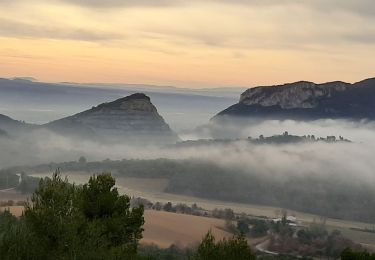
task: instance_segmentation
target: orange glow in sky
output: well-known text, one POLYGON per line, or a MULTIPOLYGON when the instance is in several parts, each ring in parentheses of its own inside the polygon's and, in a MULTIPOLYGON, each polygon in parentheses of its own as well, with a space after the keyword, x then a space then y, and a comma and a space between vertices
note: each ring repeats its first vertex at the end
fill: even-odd
POLYGON ((43 81, 58 82, 62 81, 116 83, 139 83, 197 88, 206 87, 231 87, 275 84, 300 80, 308 80, 318 82, 338 80, 353 82, 374 76, 375 60, 375 37, 374 16, 367 12, 364 4, 369 1, 291 1, 221 0, 191 1, 169 0, 153 1, 149 0, 133 1, 110 0, 106 1, 60 0, 6 0, 0 2, 0 77, 31 76, 43 81))

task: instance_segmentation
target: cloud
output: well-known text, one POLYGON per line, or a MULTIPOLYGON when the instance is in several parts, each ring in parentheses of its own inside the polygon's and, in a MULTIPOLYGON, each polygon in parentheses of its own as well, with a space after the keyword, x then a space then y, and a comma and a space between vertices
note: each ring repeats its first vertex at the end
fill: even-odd
MULTIPOLYGON (((180 45, 199 44, 214 47, 254 49, 258 48, 267 49, 284 49, 303 50, 326 46, 332 46, 336 44, 373 43, 374 30, 370 25, 374 23, 375 9, 372 1, 368 0, 350 1, 340 0, 325 1, 321 0, 309 1, 285 0, 281 1, 271 0, 206 0, 202 1, 194 0, 188 2, 180 0, 132 0, 111 0, 107 1, 97 0, 54 0, 54 8, 68 4, 71 8, 61 8, 61 14, 72 12, 78 15, 81 27, 48 24, 49 14, 45 17, 46 23, 30 23, 21 15, 16 18, 1 18, 0 12, 0 34, 4 36, 19 37, 33 37, 57 39, 68 39, 88 41, 106 41, 124 39, 123 31, 127 32, 137 43, 143 39, 163 41, 180 45), (141 15, 127 12, 127 7, 137 7, 141 15), (80 6, 94 10, 77 9, 73 6, 80 6), (104 26, 104 30, 95 29, 97 25, 104 26), (157 8, 148 10, 144 7, 157 8), (174 7, 169 9, 163 7, 174 7), (102 8, 107 10, 96 10, 102 8), (88 26, 91 22, 95 23, 88 26)), ((18 8, 26 12, 28 6, 33 7, 36 12, 42 4, 37 0, 2 1, 1 4, 6 6, 20 4, 18 8)), ((43 18, 43 11, 39 17, 43 18)))
MULTIPOLYGON (((5 148, 0 151, 0 168, 12 165, 23 164, 33 164, 76 160, 82 155, 86 156, 90 161, 108 159, 154 159, 158 158, 181 159, 194 159, 212 161, 220 166, 243 170, 251 174, 258 174, 275 178, 281 178, 293 176, 305 176, 312 175, 324 178, 339 177, 347 180, 366 181, 370 184, 375 185, 375 176, 373 172, 375 165, 373 158, 375 151, 374 123, 356 122, 341 120, 321 120, 310 122, 299 122, 290 120, 284 121, 272 120, 247 126, 237 126, 237 131, 243 138, 250 135, 254 137, 263 134, 267 136, 281 133, 286 130, 291 134, 303 135, 308 134, 314 134, 318 137, 330 135, 342 135, 354 141, 353 143, 343 143, 331 144, 322 142, 278 145, 265 144, 261 145, 250 144, 245 140, 224 144, 178 148, 168 147, 145 146, 137 147, 119 143, 110 145, 82 140, 74 140, 60 136, 45 130, 38 131, 17 139, 0 139, 0 145, 5 148)), ((239 137, 233 134, 233 124, 231 131, 232 138, 239 137)))
POLYGON ((371 45, 375 44, 375 30, 372 31, 374 32, 368 32, 370 31, 364 32, 351 32, 344 35, 343 37, 345 40, 363 44, 367 44, 371 45))
MULTIPOLYGON (((64 3, 91 8, 108 8, 131 7, 164 7, 190 5, 222 4, 225 5, 241 5, 246 7, 263 8, 276 7, 274 6, 284 7, 287 9, 292 6, 299 6, 311 9, 315 9, 321 11, 322 13, 331 12, 338 12, 343 11, 360 15, 373 16, 375 15, 375 8, 373 0, 358 0, 354 1, 350 0, 332 0, 328 1, 324 0, 302 1, 298 0, 192 0, 188 1, 180 0, 105 0, 52 0, 56 2, 64 3)), ((0 5, 8 5, 20 3, 27 3, 38 2, 38 0, 1 0, 0 5)))
POLYGON ((102 31, 96 30, 91 30, 80 28, 73 28, 45 25, 34 23, 29 23, 12 20, 8 19, 0 18, 0 36, 13 37, 38 38, 59 39, 78 40, 83 41, 99 41, 119 39, 123 38, 123 35, 116 33, 102 31))
POLYGON ((121 7, 163 7, 183 5, 196 5, 208 3, 208 4, 217 3, 228 5, 242 5, 250 7, 262 7, 281 6, 287 8, 291 6, 303 6, 312 9, 316 9, 322 12, 344 11, 346 12, 355 13, 359 15, 375 16, 375 8, 373 0, 358 0, 354 1, 350 0, 333 0, 329 1, 323 0, 306 1, 292 0, 193 0, 189 1, 175 0, 105 0, 107 1, 99 0, 56 0, 58 1, 81 6, 96 8, 121 7))
POLYGON ((97 8, 120 7, 144 7, 148 6, 153 7, 158 7, 174 5, 180 4, 184 1, 178 0, 57 0, 59 1, 83 6, 97 8))

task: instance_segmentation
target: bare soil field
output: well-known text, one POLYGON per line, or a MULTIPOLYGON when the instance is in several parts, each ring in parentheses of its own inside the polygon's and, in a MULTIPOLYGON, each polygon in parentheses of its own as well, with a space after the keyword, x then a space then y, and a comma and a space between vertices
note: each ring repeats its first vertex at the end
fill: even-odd
MULTIPOLYGON (((161 211, 147 210, 145 212, 144 238, 140 242, 144 244, 153 244, 163 248, 166 248, 174 244, 181 247, 193 246, 199 243, 204 235, 210 230, 211 230, 217 239, 221 239, 225 237, 232 237, 230 233, 225 231, 224 220, 204 217, 173 213, 161 211)), ((334 227, 339 230, 347 237, 358 243, 360 243, 370 251, 375 252, 375 234, 352 230, 342 227, 334 227)), ((22 216, 23 206, 11 206, 9 207, 0 207, 0 212, 1 212, 8 208, 12 214, 16 216, 22 216)), ((264 240, 264 238, 260 238, 256 239, 249 239, 250 244, 255 245, 264 240)), ((331 230, 334 228, 330 227, 328 228, 331 230)))
POLYGON ((5 207, 0 207, 0 212, 3 212, 5 210, 10 210, 11 213, 15 216, 19 217, 21 216, 24 209, 24 207, 22 206, 7 206, 5 207))
POLYGON ((165 249, 173 244, 181 247, 185 247, 198 244, 210 229, 217 239, 221 239, 225 237, 230 237, 233 235, 228 232, 224 231, 224 226, 225 224, 223 220, 204 217, 180 214, 150 210, 145 210, 145 216, 144 237, 141 241, 141 243, 148 244, 154 244, 165 249))
MULTIPOLYGON (((206 233, 211 230, 217 239, 221 239, 225 237, 232 237, 230 233, 223 230, 225 224, 223 220, 196 216, 172 213, 160 211, 146 210, 145 213, 145 222, 143 236, 141 243, 146 244, 151 244, 156 245, 162 248, 167 248, 173 244, 177 245, 181 247, 185 247, 198 244, 206 233)), ((23 206, 12 206, 10 207, 1 207, 0 212, 9 209, 12 214, 16 216, 22 216, 23 206)))
POLYGON ((0 201, 7 201, 11 200, 16 201, 25 201, 29 195, 23 194, 15 190, 6 190, 4 191, 0 191, 0 201))

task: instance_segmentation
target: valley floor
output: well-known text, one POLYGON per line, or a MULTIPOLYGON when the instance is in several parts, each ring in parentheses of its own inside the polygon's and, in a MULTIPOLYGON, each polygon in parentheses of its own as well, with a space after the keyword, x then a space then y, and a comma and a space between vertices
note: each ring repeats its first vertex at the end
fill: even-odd
MULTIPOLYGON (((140 244, 149 245, 155 245, 161 248, 168 248, 173 244, 182 247, 194 246, 198 244, 206 233, 211 230, 215 237, 219 239, 233 236, 228 232, 224 231, 225 225, 224 220, 189 215, 179 214, 161 211, 150 210, 146 210, 144 215, 145 219, 143 238, 140 244)), ((10 209, 11 213, 17 216, 22 216, 23 206, 12 206, 10 207, 0 207, 0 211, 6 209, 10 209)))
MULTIPOLYGON (((120 192, 136 197, 141 197, 149 200, 152 202, 172 202, 173 204, 182 203, 189 205, 195 203, 199 206, 207 210, 231 208, 235 213, 245 213, 252 216, 274 218, 279 216, 281 209, 276 207, 272 207, 257 205, 211 200, 188 196, 165 193, 164 190, 168 184, 168 180, 162 179, 129 178, 116 176, 116 184, 120 192)), ((328 230, 338 229, 345 236, 356 242, 361 244, 370 249, 375 249, 375 233, 371 233, 354 230, 351 228, 364 229, 374 229, 374 225, 366 223, 327 218, 326 225, 328 230)), ((180 232, 189 232, 184 227, 189 221, 193 221, 189 227, 195 225, 194 221, 197 217, 185 215, 173 214, 178 224, 174 224, 176 231, 176 236, 171 235, 172 239, 160 239, 160 241, 154 242, 161 246, 166 246, 170 242, 178 242, 187 245, 195 239, 189 239, 179 242, 180 232), (179 232, 178 228, 180 225, 182 229, 179 232)), ((145 217, 150 219, 148 224, 146 218, 146 225, 154 225, 152 222, 159 218, 160 223, 156 223, 155 229, 144 232, 152 237, 153 230, 162 229, 164 224, 167 231, 169 224, 167 220, 173 213, 159 212, 147 212, 145 217)), ((306 226, 315 220, 319 220, 321 217, 316 215, 288 210, 288 214, 296 217, 299 226, 306 226)), ((87 182, 90 175, 86 172, 67 172, 69 180, 78 184, 87 182)), ((210 228, 218 225, 216 221, 222 220, 208 219, 201 224, 202 232, 192 232, 200 239, 210 228)), ((50 176, 50 173, 32 174, 39 177, 50 176)), ((218 236, 224 236, 224 234, 219 232, 218 236)), ((186 235, 186 237, 195 237, 192 235, 186 235)), ((144 240, 148 242, 153 242, 151 241, 144 240)))

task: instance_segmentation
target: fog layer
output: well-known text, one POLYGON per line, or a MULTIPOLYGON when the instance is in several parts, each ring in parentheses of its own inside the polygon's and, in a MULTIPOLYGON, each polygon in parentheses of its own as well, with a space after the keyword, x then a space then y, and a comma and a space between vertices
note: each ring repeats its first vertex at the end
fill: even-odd
POLYGON ((252 174, 259 174, 276 178, 283 178, 292 175, 320 175, 328 177, 332 176, 375 183, 375 161, 372 156, 375 152, 375 124, 370 122, 355 122, 340 120, 322 120, 311 122, 282 121, 272 120, 238 127, 234 125, 218 126, 213 124, 209 127, 181 136, 185 138, 211 138, 220 135, 240 139, 229 143, 178 148, 174 146, 160 147, 148 145, 138 146, 131 146, 124 144, 113 144, 109 145, 88 141, 70 139, 45 130, 39 130, 22 137, 0 138, 0 168, 11 166, 77 160, 80 156, 84 156, 90 161, 109 159, 154 159, 158 158, 181 159, 189 158, 212 161, 223 167, 235 167, 252 174), (277 145, 265 144, 258 145, 250 143, 245 139, 250 136, 256 137, 260 135, 269 136, 282 133, 286 131, 296 135, 314 135, 318 137, 325 137, 329 135, 341 136, 350 139, 353 143, 335 143, 315 142, 277 145))

